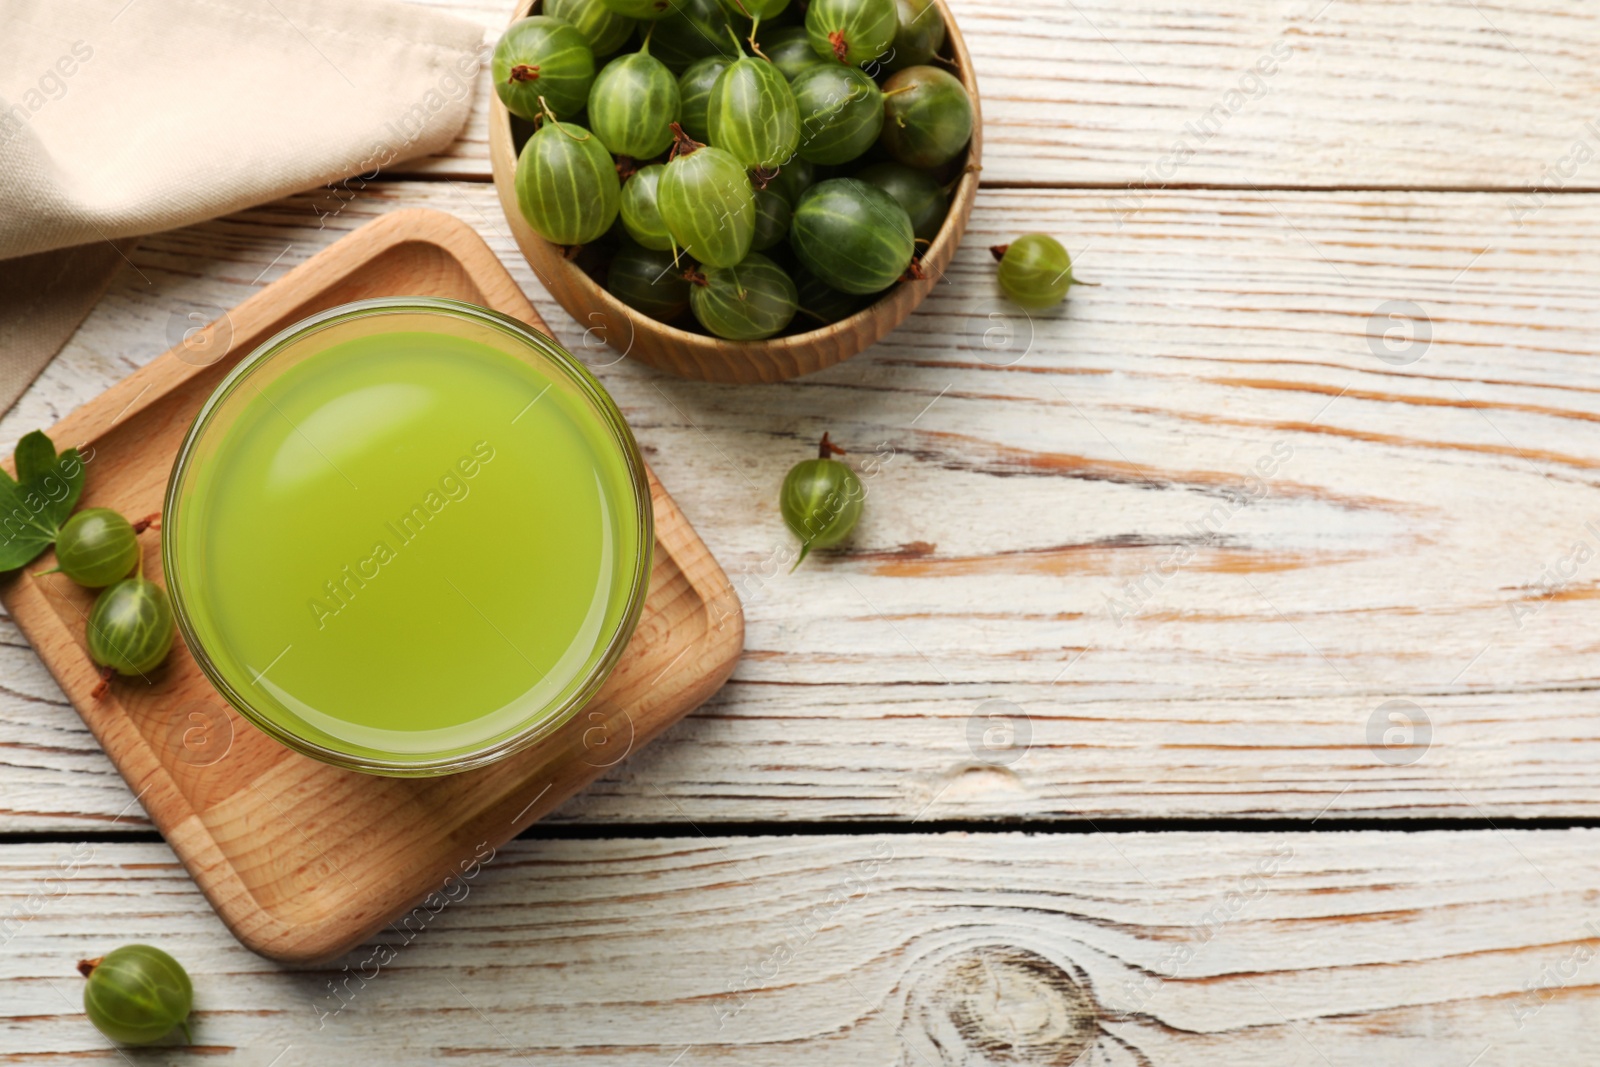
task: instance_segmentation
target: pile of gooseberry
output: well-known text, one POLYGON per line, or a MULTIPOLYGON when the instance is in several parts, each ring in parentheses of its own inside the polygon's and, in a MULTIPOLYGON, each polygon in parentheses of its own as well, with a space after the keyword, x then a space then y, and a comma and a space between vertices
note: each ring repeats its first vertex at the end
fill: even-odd
POLYGON ((847 317, 903 279, 922 277, 919 258, 944 221, 973 129, 973 104, 960 80, 939 65, 948 30, 933 0, 628 0, 544 0, 543 13, 516 21, 498 42, 491 65, 496 89, 524 138, 514 178, 519 209, 530 226, 593 275, 622 303, 652 318, 739 342, 803 332, 847 317))

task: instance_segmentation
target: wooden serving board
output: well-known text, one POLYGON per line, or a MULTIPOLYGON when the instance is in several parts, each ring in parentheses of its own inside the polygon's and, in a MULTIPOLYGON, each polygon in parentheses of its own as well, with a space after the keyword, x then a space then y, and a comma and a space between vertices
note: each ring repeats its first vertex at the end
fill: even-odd
MULTIPOLYGON (((5 583, 0 598, 223 921, 243 944, 271 959, 305 964, 335 958, 390 924, 412 929, 472 879, 502 844, 708 698, 730 676, 743 644, 743 619, 737 595, 704 544, 652 473, 656 539, 649 595, 635 635, 613 675, 594 701, 549 740, 488 768, 438 779, 389 779, 345 771, 294 753, 253 728, 216 694, 179 639, 165 666, 147 681, 116 679, 102 700, 90 695, 99 678, 85 648, 85 619, 93 597, 60 576, 30 577, 51 565, 48 554, 5 583)), ((49 432, 60 448, 77 445, 88 459, 83 506, 108 506, 136 519, 159 510, 175 454, 197 410, 227 371, 268 336, 313 312, 354 300, 399 295, 450 297, 486 306, 548 330, 496 256, 464 222, 437 210, 407 210, 388 215, 341 240, 66 418, 49 432)), ((144 574, 161 579, 159 535, 144 534, 144 574)))

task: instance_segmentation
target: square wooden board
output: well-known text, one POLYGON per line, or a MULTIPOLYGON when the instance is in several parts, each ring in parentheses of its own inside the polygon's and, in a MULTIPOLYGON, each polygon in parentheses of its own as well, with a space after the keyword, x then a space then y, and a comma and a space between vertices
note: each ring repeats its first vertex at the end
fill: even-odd
MULTIPOLYGON (((656 540, 649 595, 634 637, 609 682, 588 706, 548 740, 485 769, 438 779, 390 779, 341 770, 293 752, 256 730, 218 696, 179 639, 166 664, 147 681, 117 678, 101 700, 90 695, 99 679, 85 645, 85 619, 94 597, 60 576, 29 576, 52 565, 49 553, 0 586, 6 607, 219 915, 244 945, 274 960, 306 964, 335 958, 475 872, 488 854, 711 696, 730 675, 743 645, 743 616, 729 580, 652 472, 656 540)), ((275 332, 316 311, 355 300, 398 295, 449 297, 487 306, 549 331, 495 255, 465 223, 441 211, 409 210, 388 215, 347 236, 83 407, 49 431, 58 446, 83 449, 88 473, 82 506, 109 506, 134 519, 159 511, 176 452, 199 407, 231 367, 275 332)), ((144 574, 161 580, 159 535, 143 534, 144 574)))

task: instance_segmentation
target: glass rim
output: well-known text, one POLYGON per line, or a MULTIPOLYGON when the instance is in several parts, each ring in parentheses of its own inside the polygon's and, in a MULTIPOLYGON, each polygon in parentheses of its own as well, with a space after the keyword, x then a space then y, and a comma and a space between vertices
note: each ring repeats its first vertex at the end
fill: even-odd
POLYGON ((589 703, 612 674, 635 631, 648 593, 654 543, 654 518, 649 476, 635 438, 617 405, 592 372, 555 341, 512 316, 468 302, 436 297, 391 297, 348 302, 304 317, 260 343, 222 378, 199 409, 182 442, 170 472, 162 507, 162 562, 176 620, 190 654, 222 698, 252 725, 291 749, 338 767, 390 777, 428 777, 461 772, 492 764, 549 737, 589 703), (593 406, 624 459, 634 503, 636 538, 628 598, 600 656, 571 693, 519 730, 473 749, 394 759, 355 754, 304 738, 261 713, 226 677, 207 652, 193 626, 172 535, 179 528, 173 520, 181 505, 179 489, 220 408, 251 375, 296 343, 327 328, 366 317, 405 312, 440 315, 476 322, 509 334, 536 352, 571 382, 593 406))

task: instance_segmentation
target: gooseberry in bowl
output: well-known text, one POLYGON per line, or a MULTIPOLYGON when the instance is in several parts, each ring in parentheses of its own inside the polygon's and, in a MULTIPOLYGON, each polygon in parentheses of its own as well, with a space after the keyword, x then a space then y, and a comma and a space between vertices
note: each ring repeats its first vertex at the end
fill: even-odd
MULTIPOLYGON (((813 0, 804 6, 772 0, 675 0, 659 13, 651 0, 595 0, 620 17, 636 20, 632 38, 608 59, 599 59, 584 114, 543 108, 535 121, 514 123, 504 102, 491 102, 490 139, 495 181, 510 230, 544 286, 589 333, 637 359, 682 376, 726 382, 772 382, 816 371, 859 353, 900 325, 943 278, 970 218, 981 162, 981 111, 971 57, 945 0, 813 0), (652 156, 673 97, 654 60, 676 78, 670 143, 652 156)), ((538 16, 549 0, 520 0, 515 21, 538 16)), ((587 33, 595 14, 575 0, 562 0, 587 33)))

